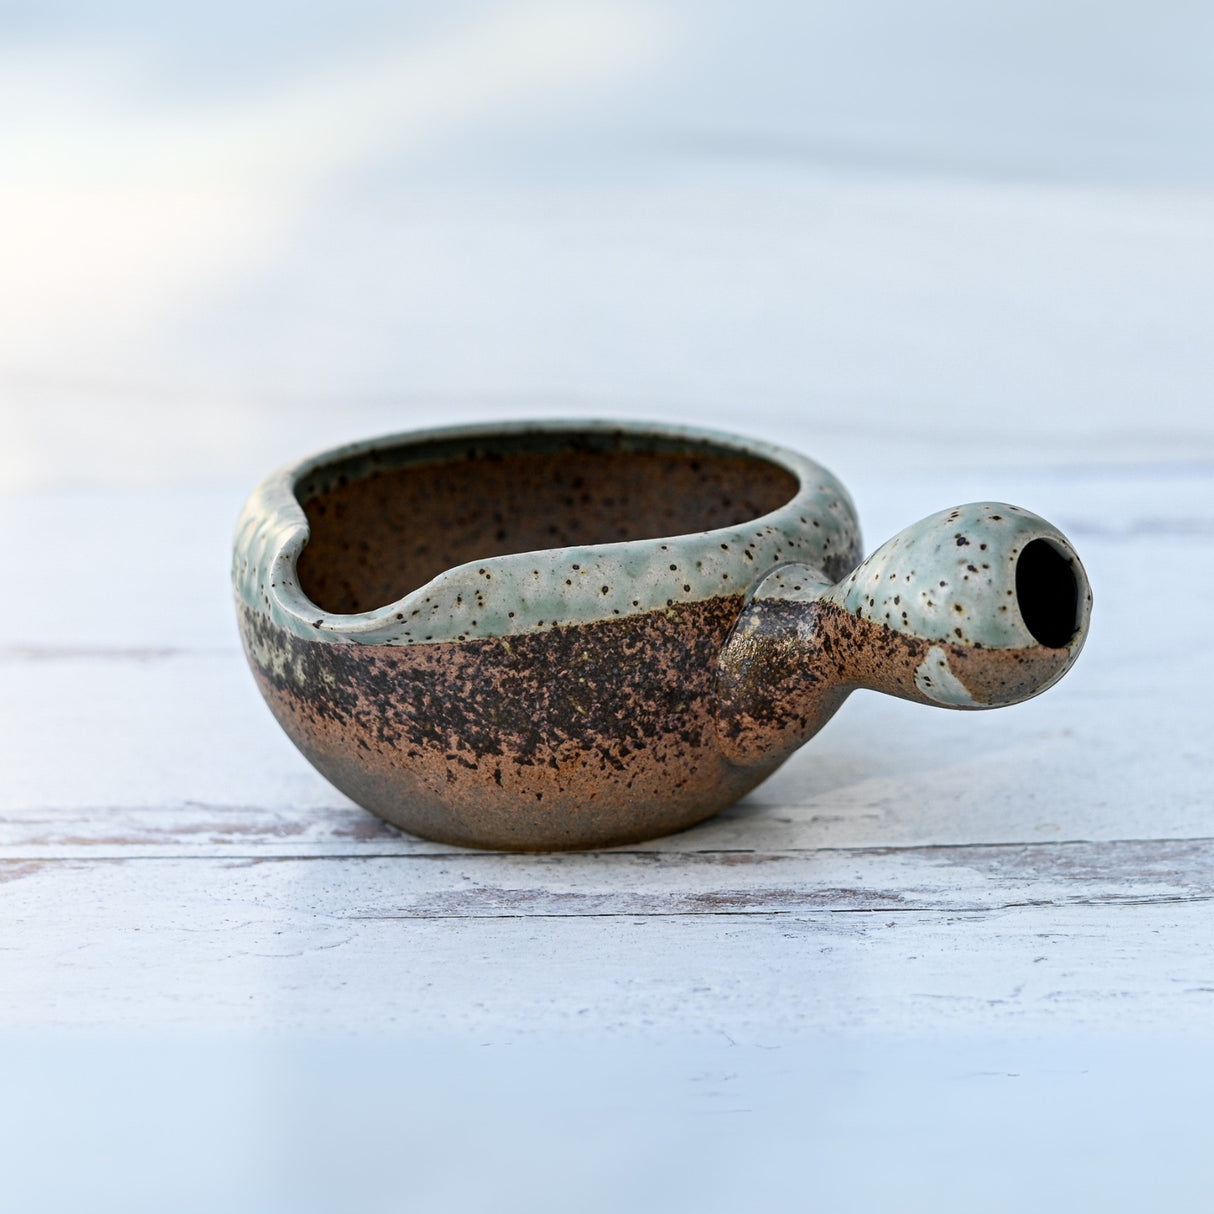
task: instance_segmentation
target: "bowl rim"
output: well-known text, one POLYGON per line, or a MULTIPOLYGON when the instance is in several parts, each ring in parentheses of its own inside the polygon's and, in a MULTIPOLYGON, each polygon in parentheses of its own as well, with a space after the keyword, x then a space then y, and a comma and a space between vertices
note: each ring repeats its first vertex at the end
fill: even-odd
POLYGON ((677 603, 743 593, 781 561, 853 567, 860 557, 860 537, 854 502, 835 474, 800 452, 771 442, 705 427, 622 419, 540 418, 406 430, 367 438, 319 451, 278 468, 257 486, 242 509, 234 540, 232 579, 238 601, 303 639, 340 643, 393 644, 440 643, 512 635, 666 609, 677 603), (580 434, 609 437, 613 434, 717 448, 719 454, 761 459, 784 469, 798 480, 795 494, 775 510, 738 524, 695 533, 534 550, 485 558, 453 566, 395 601, 360 613, 330 613, 312 601, 298 584, 297 563, 311 532, 297 489, 303 480, 327 467, 387 449, 440 443, 580 434), (494 578, 495 607, 469 612, 494 578), (582 575, 571 592, 564 583, 571 567, 582 575), (505 605, 517 599, 528 606, 522 613, 505 605), (744 563, 751 578, 734 576, 744 563), (677 564, 677 579, 663 576, 677 564), (550 583, 559 570, 559 591, 550 583))

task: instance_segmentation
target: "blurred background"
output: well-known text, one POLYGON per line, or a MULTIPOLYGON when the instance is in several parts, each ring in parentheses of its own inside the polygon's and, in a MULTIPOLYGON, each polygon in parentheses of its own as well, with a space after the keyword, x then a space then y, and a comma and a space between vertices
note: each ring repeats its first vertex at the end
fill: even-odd
POLYGON ((252 484, 271 468, 314 448, 381 431, 511 415, 614 415, 709 423, 800 445, 850 479, 899 469, 1208 461, 1214 454, 1210 330, 1214 312, 1214 7, 1200 2, 842 0, 612 0, 169 4, 142 0, 44 0, 0 4, 0 489, 252 484))

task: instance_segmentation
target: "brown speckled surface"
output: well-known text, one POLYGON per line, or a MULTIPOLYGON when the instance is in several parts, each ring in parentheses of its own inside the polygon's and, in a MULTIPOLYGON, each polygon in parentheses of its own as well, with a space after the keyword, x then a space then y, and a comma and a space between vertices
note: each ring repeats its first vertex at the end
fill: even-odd
POLYGON ((997 649, 933 642, 854 615, 829 602, 801 602, 769 599, 753 601, 722 653, 718 691, 719 738, 724 753, 738 763, 759 763, 775 755, 785 756, 818 732, 851 691, 866 688, 927 704, 939 703, 932 695, 933 667, 942 662, 946 677, 959 681, 973 698, 972 708, 992 707, 1020 701, 1052 683, 1074 659, 1071 649, 1039 647, 997 649))
POLYGON ((260 614, 242 608, 242 632, 260 689, 286 732, 321 772, 365 806, 405 829, 445 842, 519 850, 615 845, 683 829, 731 803, 768 775, 783 757, 740 769, 726 761, 718 749, 713 716, 716 660, 742 603, 738 596, 676 606, 666 611, 516 637, 408 647, 310 644, 273 627, 260 614), (271 663, 256 657, 271 652, 279 659, 271 663))

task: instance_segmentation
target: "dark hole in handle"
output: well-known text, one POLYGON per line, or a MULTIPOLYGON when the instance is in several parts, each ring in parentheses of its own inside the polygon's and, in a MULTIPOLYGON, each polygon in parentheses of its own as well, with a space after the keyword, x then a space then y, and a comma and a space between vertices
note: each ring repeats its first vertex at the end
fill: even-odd
POLYGON ((1042 645, 1053 648, 1065 648, 1077 631, 1079 586, 1070 561, 1056 548, 1046 540, 1038 539, 1030 542, 1019 555, 1016 571, 1016 592, 1021 616, 1030 633, 1042 645))

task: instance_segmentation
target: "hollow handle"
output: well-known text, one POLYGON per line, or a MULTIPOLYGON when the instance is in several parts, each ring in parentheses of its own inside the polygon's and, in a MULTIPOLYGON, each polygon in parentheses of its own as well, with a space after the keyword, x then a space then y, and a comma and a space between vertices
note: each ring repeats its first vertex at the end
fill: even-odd
POLYGON ((1054 684, 1075 661, 1087 634, 1092 598, 1087 576, 1069 541, 1057 528, 1027 510, 1001 503, 974 503, 939 512, 900 532, 835 586, 806 565, 792 564, 773 569, 755 588, 722 650, 718 671, 718 737, 727 756, 739 763, 764 762, 795 748, 817 732, 852 689, 867 688, 940 707, 974 709, 1004 706, 1030 698, 1054 684))

